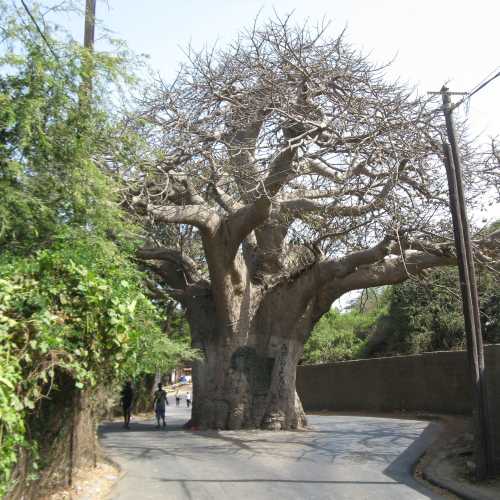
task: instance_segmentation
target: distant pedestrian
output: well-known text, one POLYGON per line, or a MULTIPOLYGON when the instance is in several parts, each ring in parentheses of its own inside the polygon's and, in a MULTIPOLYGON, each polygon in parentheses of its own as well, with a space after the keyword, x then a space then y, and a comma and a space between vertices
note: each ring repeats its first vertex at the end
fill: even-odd
POLYGON ((156 416, 157 424, 157 428, 160 428, 160 419, 163 423, 163 427, 166 427, 166 423, 165 416, 166 405, 168 404, 166 391, 162 389, 162 384, 158 382, 158 388, 154 394, 154 398, 153 402, 156 416))
POLYGON ((188 408, 190 407, 191 401, 191 394, 192 393, 188 392, 186 394, 186 403, 188 408))
POLYGON ((180 398, 179 390, 177 390, 175 394, 176 406, 178 407, 180 404, 181 396, 180 398))
POLYGON ((121 391, 121 403, 123 411, 124 424, 124 428, 129 428, 133 398, 133 390, 131 381, 129 379, 124 385, 121 391))

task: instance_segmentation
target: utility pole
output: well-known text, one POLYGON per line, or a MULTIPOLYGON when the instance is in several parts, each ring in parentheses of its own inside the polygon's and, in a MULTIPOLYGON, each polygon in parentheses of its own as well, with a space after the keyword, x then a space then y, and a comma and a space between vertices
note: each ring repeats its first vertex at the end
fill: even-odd
MULTIPOLYGON (((79 91, 79 109, 82 114, 87 115, 90 111, 92 88, 92 77, 93 67, 92 54, 94 46, 95 32, 95 24, 96 0, 86 0, 85 13, 84 36, 84 51, 82 59, 83 69, 82 81, 79 91)), ((73 412, 71 418, 70 457, 69 484, 73 485, 73 476, 76 469, 82 466, 82 458, 80 450, 80 444, 78 439, 81 414, 90 404, 87 390, 80 391, 76 388, 73 397, 73 412)), ((77 136, 79 140, 82 137, 87 121, 86 118, 79 123, 77 129, 77 136)), ((94 447, 93 454, 94 467, 96 465, 97 453, 94 447)))
POLYGON ((84 46, 85 52, 83 55, 83 79, 81 89, 80 103, 81 107, 84 111, 88 112, 90 105, 92 90, 92 76, 93 68, 92 53, 94 49, 95 33, 96 0, 86 0, 85 11, 84 40, 84 46))
POLYGON ((455 244, 458 261, 466 335, 468 359, 472 383, 472 389, 474 402, 473 411, 473 419, 475 442, 476 474, 477 479, 484 479, 493 475, 494 464, 491 434, 491 422, 489 413, 484 358, 484 354, 480 318, 479 304, 475 270, 464 196, 462 176, 462 165, 456 137, 456 132, 452 112, 454 108, 451 102, 449 89, 443 86, 440 92, 442 96, 444 113, 449 144, 444 142, 443 147, 449 190, 450 207, 453 223, 455 244))
POLYGON ((95 35, 95 26, 96 4, 96 0, 86 0, 85 17, 84 42, 84 47, 91 51, 93 50, 95 35))

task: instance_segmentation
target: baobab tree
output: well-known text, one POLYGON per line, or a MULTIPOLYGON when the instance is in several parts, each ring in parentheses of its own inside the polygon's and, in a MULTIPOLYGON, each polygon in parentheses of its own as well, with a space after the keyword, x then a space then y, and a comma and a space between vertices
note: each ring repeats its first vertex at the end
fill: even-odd
MULTIPOLYGON (((337 298, 352 290, 399 283, 432 267, 455 264, 447 205, 446 181, 440 151, 440 126, 437 107, 399 84, 387 80, 383 68, 374 66, 341 37, 329 38, 327 26, 297 26, 288 18, 272 20, 242 33, 227 49, 191 53, 172 83, 159 82, 144 99, 141 116, 152 151, 144 165, 126 173, 131 185, 130 207, 148 221, 150 240, 139 254, 156 276, 155 292, 170 294, 185 308, 194 346, 200 349, 204 358, 193 366, 193 423, 202 427, 230 429, 249 428, 288 429, 302 426, 305 418, 295 388, 295 369, 312 328, 337 298)), ((474 183, 468 194, 471 201, 483 187, 481 174, 470 151, 465 151, 468 167, 474 166, 474 183)), ((489 240, 483 258, 496 247, 489 240)))

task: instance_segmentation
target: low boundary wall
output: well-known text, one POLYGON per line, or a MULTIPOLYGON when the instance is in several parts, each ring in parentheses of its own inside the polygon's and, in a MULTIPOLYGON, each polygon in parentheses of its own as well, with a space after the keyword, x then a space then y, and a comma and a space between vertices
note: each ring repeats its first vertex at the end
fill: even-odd
MULTIPOLYGON (((465 351, 450 351, 426 353, 417 355, 391 357, 341 362, 318 365, 300 365, 297 370, 297 390, 306 411, 357 411, 376 412, 411 411, 450 414, 472 414, 472 397, 467 355, 465 351)), ((497 460, 496 469, 500 471, 500 344, 485 346, 485 361, 487 386, 495 452, 497 460)))
MULTIPOLYGON (((300 365, 297 370, 297 389, 305 410, 358 411, 388 412, 405 410, 452 414, 470 414, 472 407, 471 387, 466 351, 449 351, 427 353, 416 355, 390 357, 340 362, 317 365, 300 365)), ((491 403, 500 400, 500 343, 485 347, 485 362, 491 403)))

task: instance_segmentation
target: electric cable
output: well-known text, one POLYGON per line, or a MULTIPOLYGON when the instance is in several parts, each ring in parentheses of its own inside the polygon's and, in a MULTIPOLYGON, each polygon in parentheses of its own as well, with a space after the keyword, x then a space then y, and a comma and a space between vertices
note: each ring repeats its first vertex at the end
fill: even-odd
POLYGON ((28 7, 24 0, 21 0, 22 6, 23 4, 24 9, 30 18, 39 34, 53 56, 57 61, 59 64, 60 62, 59 58, 58 56, 53 49, 51 45, 47 39, 45 35, 38 24, 38 23, 28 7))

